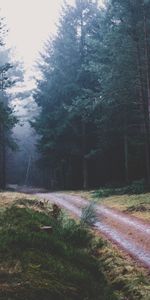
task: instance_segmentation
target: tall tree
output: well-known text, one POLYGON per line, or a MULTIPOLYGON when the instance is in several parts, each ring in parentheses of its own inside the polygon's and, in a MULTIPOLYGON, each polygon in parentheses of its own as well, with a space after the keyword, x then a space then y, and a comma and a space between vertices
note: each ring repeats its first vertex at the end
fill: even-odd
MULTIPOLYGON (((93 108, 93 104, 95 100, 94 96, 98 92, 99 86, 95 64, 94 66, 93 54, 96 48, 91 36, 95 34, 95 29, 98 25, 96 21, 96 17, 99 12, 95 1, 76 1, 76 7, 65 6, 60 23, 57 37, 48 47, 44 59, 44 68, 42 65, 42 72, 43 80, 38 83, 38 88, 35 97, 36 101, 42 108, 41 113, 36 125, 39 134, 43 133, 40 144, 41 151, 44 151, 46 157, 46 161, 52 161, 55 170, 60 174, 56 177, 63 178, 65 175, 71 182, 70 173, 77 173, 77 168, 81 170, 81 176, 82 185, 86 188, 88 184, 87 155, 89 151, 90 143, 87 147, 87 130, 88 116, 93 108), (64 168, 66 171, 64 175, 64 168)), ((68 179, 61 179, 62 183, 68 179)))
POLYGON ((8 96, 6 92, 7 89, 11 87, 14 81, 13 79, 12 81, 10 75, 9 77, 9 72, 12 68, 12 66, 9 61, 8 57, 8 51, 4 49, 4 40, 5 32, 3 23, 3 19, 1 19, 0 24, 0 48, 1 46, 0 53, 0 188, 4 189, 6 185, 6 146, 11 144, 10 143, 10 131, 16 122, 17 121, 13 114, 12 110, 9 105, 9 101, 8 96), (6 57, 7 59, 8 61, 6 61, 6 57))

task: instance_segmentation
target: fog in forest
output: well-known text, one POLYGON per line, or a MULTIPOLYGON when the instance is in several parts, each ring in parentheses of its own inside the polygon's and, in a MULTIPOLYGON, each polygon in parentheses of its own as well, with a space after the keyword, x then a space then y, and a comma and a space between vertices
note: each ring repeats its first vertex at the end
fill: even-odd
POLYGON ((38 109, 35 104, 33 100, 32 96, 28 97, 28 98, 14 101, 13 105, 18 108, 16 114, 19 120, 19 122, 12 131, 12 136, 15 141, 17 145, 15 151, 10 149, 8 150, 7 155, 7 181, 9 184, 30 185, 40 185, 40 177, 39 175, 40 171, 37 166, 39 156, 37 152, 36 145, 38 137, 37 136, 34 129, 30 125, 30 121, 37 113, 38 109))
POLYGON ((52 4, 51 1, 45 1, 45 7, 43 7, 42 1, 28 1, 21 3, 17 0, 13 1, 14 2, 0 0, 1 13, 1 17, 4 17, 4 23, 8 32, 5 36, 5 45, 0 52, 0 66, 8 62, 8 55, 10 62, 18 61, 18 73, 20 70, 21 78, 17 79, 11 90, 7 91, 10 105, 13 109, 14 113, 18 120, 17 123, 11 131, 11 137, 13 141, 13 147, 7 147, 6 156, 6 178, 7 184, 32 185, 42 185, 43 181, 38 164, 38 162, 40 155, 37 149, 37 145, 38 136, 30 124, 33 119, 38 114, 39 110, 32 96, 36 84, 36 80, 39 76, 37 65, 40 55, 44 48, 46 43, 50 36, 56 33, 56 24, 58 21, 59 14, 62 3, 62 0, 52 4), (43 25, 39 24, 39 18, 41 18, 41 12, 43 17, 43 25), (35 6, 37 11, 34 15, 34 26, 33 23, 33 12, 35 12, 35 6), (28 24, 25 22, 28 15, 28 24))

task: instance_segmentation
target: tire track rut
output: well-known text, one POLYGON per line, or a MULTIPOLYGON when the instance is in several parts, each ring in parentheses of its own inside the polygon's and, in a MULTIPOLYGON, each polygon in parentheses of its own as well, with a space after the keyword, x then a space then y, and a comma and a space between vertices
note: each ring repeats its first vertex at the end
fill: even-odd
MULTIPOLYGON (((150 269, 150 224, 145 223, 138 219, 129 215, 107 207, 103 205, 95 205, 96 210, 97 214, 97 221, 94 226, 109 240, 114 243, 128 254, 134 258, 137 262, 150 269)), ((40 198, 47 200, 60 206, 67 210, 71 213, 80 218, 82 213, 82 208, 89 204, 90 202, 78 196, 75 196, 63 193, 39 193, 35 194, 40 198)))

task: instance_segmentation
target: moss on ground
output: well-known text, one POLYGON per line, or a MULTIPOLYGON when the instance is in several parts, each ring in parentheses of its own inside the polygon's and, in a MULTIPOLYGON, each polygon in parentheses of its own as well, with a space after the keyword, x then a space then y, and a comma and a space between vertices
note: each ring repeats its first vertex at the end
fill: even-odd
POLYGON ((82 299, 96 300, 100 299, 105 300, 113 300, 117 299, 101 271, 101 266, 97 258, 92 255, 93 240, 90 232, 79 224, 72 220, 65 218, 61 215, 57 218, 52 217, 51 212, 48 208, 40 205, 31 199, 26 201, 22 199, 17 202, 15 198, 14 204, 0 213, 0 280, 0 300, 46 300, 50 299, 55 300, 67 300, 82 299), (41 226, 52 226, 52 232, 43 232, 40 230, 41 226))
POLYGON ((150 290, 150 279, 148 270, 136 265, 128 256, 126 257, 115 247, 110 244, 109 242, 105 242, 98 252, 98 255, 103 273, 105 274, 109 283, 111 283, 112 288, 117 291, 119 299, 138 300, 149 300, 150 290))

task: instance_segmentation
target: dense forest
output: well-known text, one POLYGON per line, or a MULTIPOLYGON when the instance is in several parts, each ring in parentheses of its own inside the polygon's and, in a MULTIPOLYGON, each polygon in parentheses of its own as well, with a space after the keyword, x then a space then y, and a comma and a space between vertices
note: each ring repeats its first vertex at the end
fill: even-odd
MULTIPOLYGON (((143 179, 150 186, 150 17, 150 0, 106 0, 101 6, 99 1, 85 0, 76 0, 75 5, 71 5, 64 1, 56 35, 48 40, 38 62, 38 74, 33 96, 38 113, 30 118, 29 123, 36 132, 38 137, 37 146, 36 163, 38 168, 35 173, 39 172, 43 179, 36 183, 52 189, 66 189, 93 188, 108 184, 124 184, 143 179)), ((8 146, 15 149, 16 145, 12 138, 11 131, 18 121, 12 110, 7 90, 16 83, 12 78, 16 71, 14 66, 4 48, 6 32, 3 19, 1 19, 0 30, 0 169, 0 187, 5 189, 6 165, 7 161, 6 156, 8 146)), ((20 168, 25 180, 30 158, 26 157, 27 164, 22 172, 23 164, 20 160, 20 168)), ((19 172, 17 178, 22 177, 19 172)))
POLYGON ((150 212, 150 0, 29 0, 0 0, 0 300, 144 300, 148 300, 150 292, 150 212))
POLYGON ((140 0, 130 0, 126 1, 116 0, 106 1, 104 7, 99 7, 98 1, 76 0, 74 6, 64 4, 56 36, 48 41, 39 63, 41 78, 37 82, 37 88, 34 93, 34 98, 40 109, 40 114, 33 123, 33 125, 40 137, 38 145, 41 154, 40 167, 44 169, 47 186, 53 188, 92 188, 108 183, 126 183, 144 178, 150 183, 150 37, 150 1, 140 0))

